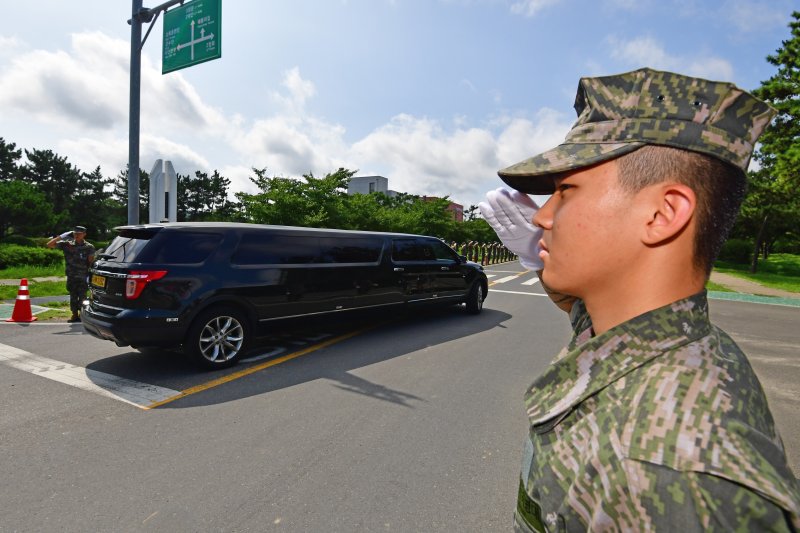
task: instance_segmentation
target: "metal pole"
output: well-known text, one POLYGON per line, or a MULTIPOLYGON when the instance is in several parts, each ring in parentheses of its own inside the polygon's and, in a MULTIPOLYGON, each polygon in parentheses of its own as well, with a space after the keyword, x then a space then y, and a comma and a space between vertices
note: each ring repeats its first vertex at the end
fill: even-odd
POLYGON ((142 22, 140 16, 144 0, 132 0, 131 33, 130 87, 129 128, 128 196, 128 224, 139 224, 139 145, 140 123, 140 96, 141 74, 141 32, 142 22))

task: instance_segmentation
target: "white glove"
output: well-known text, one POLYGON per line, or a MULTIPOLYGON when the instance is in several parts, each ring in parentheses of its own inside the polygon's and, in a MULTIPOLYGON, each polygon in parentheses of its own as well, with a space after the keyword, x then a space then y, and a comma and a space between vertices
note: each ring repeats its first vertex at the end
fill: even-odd
POLYGON ((73 232, 72 231, 68 231, 63 233, 59 236, 61 240, 66 240, 72 236, 73 232))
POLYGON ((539 255, 538 243, 542 235, 543 230, 532 224, 532 219, 539 207, 528 195, 515 190, 510 192, 503 188, 499 188, 486 194, 486 202, 480 202, 478 206, 484 218, 495 231, 500 239, 507 248, 518 256, 522 266, 530 270, 538 271, 544 267, 539 255))

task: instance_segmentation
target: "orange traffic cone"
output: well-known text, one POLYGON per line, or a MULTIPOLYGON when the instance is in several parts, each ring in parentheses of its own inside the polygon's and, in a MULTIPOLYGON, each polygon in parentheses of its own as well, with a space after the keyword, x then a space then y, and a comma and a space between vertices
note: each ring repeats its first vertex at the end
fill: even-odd
POLYGON ((37 317, 33 316, 32 313, 27 279, 23 278, 21 281, 11 318, 7 319, 6 322, 32 322, 37 320, 37 317))

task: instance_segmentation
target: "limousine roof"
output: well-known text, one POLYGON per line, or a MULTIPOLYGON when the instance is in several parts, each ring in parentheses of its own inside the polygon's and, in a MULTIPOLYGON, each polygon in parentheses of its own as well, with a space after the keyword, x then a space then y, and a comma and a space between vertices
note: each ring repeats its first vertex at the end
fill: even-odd
POLYGON ((156 232, 166 229, 178 231, 187 231, 199 229, 212 229, 224 230, 231 229, 262 230, 287 232, 336 234, 352 236, 361 235, 412 237, 431 237, 423 235, 403 233, 368 231, 321 228, 304 227, 228 222, 176 222, 172 223, 159 223, 117 226, 113 229, 120 233, 127 231, 151 231, 156 232))

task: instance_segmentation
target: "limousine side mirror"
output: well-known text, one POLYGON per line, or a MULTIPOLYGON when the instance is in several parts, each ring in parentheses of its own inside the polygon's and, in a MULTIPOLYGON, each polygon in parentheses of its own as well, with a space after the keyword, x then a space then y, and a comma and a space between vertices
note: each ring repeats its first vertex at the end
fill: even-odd
POLYGON ((461 261, 461 263, 466 263, 468 260, 466 256, 464 255, 459 254, 459 257, 461 261))

